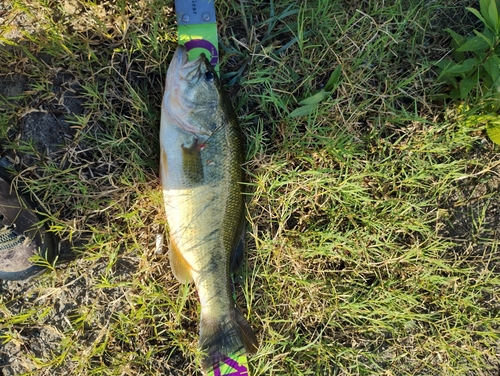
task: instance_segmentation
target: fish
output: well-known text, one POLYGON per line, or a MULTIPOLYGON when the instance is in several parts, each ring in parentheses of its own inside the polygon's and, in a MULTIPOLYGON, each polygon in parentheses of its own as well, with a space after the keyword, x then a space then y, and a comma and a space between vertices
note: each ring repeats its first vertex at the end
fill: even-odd
POLYGON ((249 323, 236 305, 232 292, 231 275, 241 264, 245 249, 245 210, 242 185, 244 178, 242 167, 244 156, 242 136, 236 115, 215 71, 203 54, 189 62, 186 47, 178 46, 168 67, 161 110, 160 143, 160 174, 169 233, 169 257, 171 269, 176 279, 181 283, 194 282, 200 301, 199 345, 203 353, 202 370, 207 374, 231 356, 256 353, 259 342, 249 323))

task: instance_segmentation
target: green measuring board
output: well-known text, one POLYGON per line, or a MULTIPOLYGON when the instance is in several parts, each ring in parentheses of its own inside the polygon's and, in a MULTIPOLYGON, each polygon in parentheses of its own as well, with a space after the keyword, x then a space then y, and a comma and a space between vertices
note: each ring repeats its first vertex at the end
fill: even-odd
MULTIPOLYGON (((188 59, 193 60, 204 53, 218 74, 219 66, 218 42, 216 18, 214 0, 175 0, 175 7, 177 19, 178 31, 178 43, 185 46, 188 53, 188 59)), ((236 354, 230 354, 210 371, 206 376, 250 376, 247 365, 248 362, 246 354, 240 352, 236 354)))
POLYGON ((228 357, 217 366, 207 375, 209 376, 250 376, 247 366, 247 358, 245 354, 237 356, 228 357))
POLYGON ((178 43, 185 46, 188 52, 189 60, 192 60, 204 53, 218 73, 219 67, 218 43, 216 17, 214 0, 175 0, 178 30, 178 43))

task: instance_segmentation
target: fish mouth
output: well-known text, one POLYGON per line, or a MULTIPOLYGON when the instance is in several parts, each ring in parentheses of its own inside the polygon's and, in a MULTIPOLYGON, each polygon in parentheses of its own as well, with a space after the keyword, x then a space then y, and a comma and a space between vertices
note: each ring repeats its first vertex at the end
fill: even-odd
POLYGON ((172 59, 171 64, 169 69, 172 73, 176 74, 181 78, 186 80, 190 80, 197 76, 197 74, 200 70, 200 67, 203 65, 206 58, 204 54, 202 54, 198 57, 192 61, 188 61, 188 54, 187 50, 183 45, 179 45, 176 50, 172 59))

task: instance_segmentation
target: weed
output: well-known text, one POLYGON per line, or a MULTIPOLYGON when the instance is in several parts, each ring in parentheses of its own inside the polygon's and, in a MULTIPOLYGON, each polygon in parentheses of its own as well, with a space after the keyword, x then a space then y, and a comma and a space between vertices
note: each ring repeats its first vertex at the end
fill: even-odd
POLYGON ((473 107, 468 111, 461 111, 466 113, 468 124, 485 125, 489 136, 493 142, 500 144, 500 123, 497 112, 500 107, 500 58, 500 12, 498 8, 499 3, 495 0, 480 0, 480 11, 474 8, 466 8, 482 22, 484 28, 481 32, 474 29, 474 35, 467 38, 449 29, 445 29, 453 38, 452 46, 454 50, 453 56, 456 61, 448 59, 443 59, 436 63, 440 70, 438 79, 451 85, 452 89, 448 94, 452 99, 464 101, 467 106, 473 107))

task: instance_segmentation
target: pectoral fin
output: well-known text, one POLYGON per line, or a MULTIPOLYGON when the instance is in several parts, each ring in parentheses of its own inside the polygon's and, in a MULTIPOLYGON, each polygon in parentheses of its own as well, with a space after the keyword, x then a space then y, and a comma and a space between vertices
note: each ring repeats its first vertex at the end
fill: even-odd
POLYGON ((182 255, 180 251, 175 243, 171 237, 170 239, 169 256, 171 268, 174 275, 177 280, 181 283, 186 283, 194 281, 191 274, 191 268, 190 266, 182 255))
POLYGON ((202 182, 204 176, 203 165, 201 155, 202 146, 198 142, 195 138, 192 145, 188 146, 182 146, 182 162, 183 176, 189 184, 193 184, 202 182))

